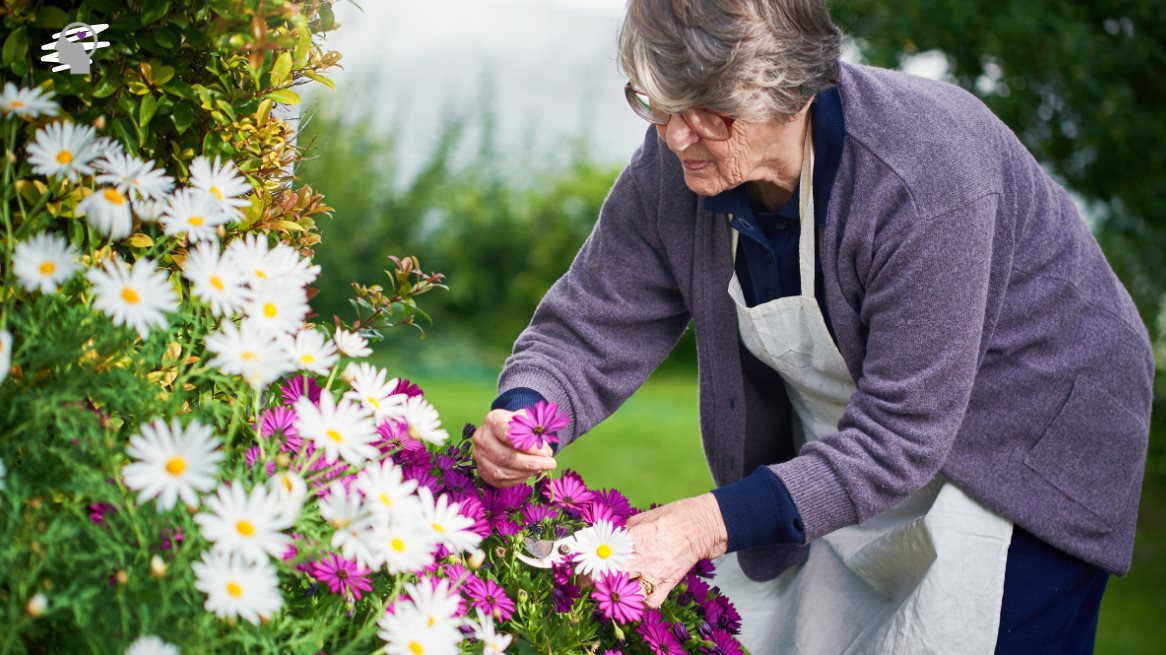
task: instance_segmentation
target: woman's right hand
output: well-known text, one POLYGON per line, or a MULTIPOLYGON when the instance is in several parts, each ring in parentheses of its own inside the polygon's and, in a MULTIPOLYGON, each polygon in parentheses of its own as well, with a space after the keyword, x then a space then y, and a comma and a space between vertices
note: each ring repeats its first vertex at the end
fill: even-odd
POLYGON ((507 488, 523 483, 536 473, 556 468, 557 464, 553 456, 553 452, 549 445, 533 450, 521 450, 514 447, 509 440, 508 433, 510 420, 517 413, 500 409, 489 412, 473 436, 473 455, 479 474, 484 481, 497 488, 507 488))

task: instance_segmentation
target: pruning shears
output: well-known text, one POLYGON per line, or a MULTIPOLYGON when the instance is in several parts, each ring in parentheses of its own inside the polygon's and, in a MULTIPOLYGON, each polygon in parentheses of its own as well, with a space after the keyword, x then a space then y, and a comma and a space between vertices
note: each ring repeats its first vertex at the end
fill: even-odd
POLYGON ((516 557, 521 561, 533 567, 547 569, 553 566, 577 551, 578 543, 574 534, 570 534, 563 538, 556 540, 536 540, 528 538, 524 541, 524 552, 517 553, 516 557))

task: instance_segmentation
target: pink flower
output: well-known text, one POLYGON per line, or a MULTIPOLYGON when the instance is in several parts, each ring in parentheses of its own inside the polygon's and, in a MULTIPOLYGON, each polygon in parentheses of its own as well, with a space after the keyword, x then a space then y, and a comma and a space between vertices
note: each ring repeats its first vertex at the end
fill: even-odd
MULTIPOLYGON (((304 386, 303 376, 298 375, 289 378, 285 384, 281 385, 281 393, 285 403, 290 406, 294 405, 299 398, 304 395, 304 386)), ((319 403, 321 393, 322 389, 314 378, 308 378, 307 391, 309 399, 314 403, 319 403)))
POLYGON ((685 655, 682 645, 676 638, 671 629, 669 624, 660 620, 657 612, 656 620, 652 622, 644 621, 637 630, 655 655, 685 655))
POLYGON ((93 503, 88 505, 89 517, 92 523, 97 524, 102 524, 105 520, 106 514, 116 512, 115 506, 111 504, 103 502, 93 503))
POLYGON ((516 413, 509 422, 508 436, 512 444, 517 448, 524 450, 537 450, 549 443, 559 443, 558 432, 569 424, 569 419, 565 413, 559 413, 557 404, 544 401, 538 401, 533 408, 528 408, 523 412, 516 413))
POLYGON ((549 506, 537 504, 529 504, 522 509, 522 516, 527 525, 533 525, 538 524, 547 519, 555 516, 559 513, 549 506))
POLYGON ((296 415, 293 409, 286 407, 276 407, 265 410, 260 421, 260 429, 262 436, 281 438, 281 450, 288 452, 298 452, 302 444, 302 440, 299 436, 295 427, 296 415))
POLYGON ((332 592, 338 594, 351 594, 355 600, 360 600, 363 594, 371 590, 372 583, 367 576, 372 572, 362 567, 354 561, 342 558, 334 553, 322 560, 314 563, 312 567, 312 575, 318 579, 326 583, 332 592))
POLYGON ((578 473, 568 470, 559 479, 551 480, 546 493, 547 499, 553 506, 575 510, 585 503, 591 501, 595 493, 587 489, 578 473))
POLYGON ((708 633, 702 631, 702 636, 714 643, 711 649, 706 647, 704 652, 715 653, 718 655, 743 655, 743 651, 734 636, 726 630, 720 629, 715 629, 708 633))
POLYGON ((502 587, 491 579, 483 580, 475 577, 466 582, 464 588, 464 595, 471 599, 471 606, 480 609, 485 613, 492 614, 496 619, 507 620, 512 616, 516 605, 506 594, 502 587))
POLYGON ((629 577, 627 573, 619 571, 601 574, 591 595, 596 602, 600 611, 605 617, 620 622, 626 622, 638 620, 642 617, 644 609, 644 600, 639 583, 629 577))
POLYGON ((390 395, 400 394, 404 394, 408 397, 423 396, 423 392, 418 386, 407 379, 403 378, 399 378, 396 386, 390 395))

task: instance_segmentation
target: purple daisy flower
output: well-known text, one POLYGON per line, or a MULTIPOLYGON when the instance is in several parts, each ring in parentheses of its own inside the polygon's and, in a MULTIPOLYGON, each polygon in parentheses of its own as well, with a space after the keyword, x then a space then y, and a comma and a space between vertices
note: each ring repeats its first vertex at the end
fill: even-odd
POLYGON ((644 600, 639 583, 629 577, 627 573, 620 571, 601 574, 595 582, 591 596, 597 603, 598 608, 605 617, 622 623, 638 620, 642 617, 644 609, 644 600))
POLYGON ((579 512, 580 519, 590 525, 594 525, 597 521, 602 520, 606 521, 617 527, 622 527, 626 526, 626 519, 615 514, 609 506, 599 502, 588 502, 582 506, 579 512))
POLYGON ((581 590, 578 586, 568 583, 564 584, 555 584, 551 592, 551 598, 553 606, 557 612, 562 613, 570 612, 573 608, 575 602, 581 595, 581 590))
POLYGON ((474 524, 470 528, 471 531, 487 539, 492 533, 493 528, 486 516, 486 511, 480 499, 475 496, 469 496, 460 500, 458 511, 461 515, 474 520, 474 524))
POLYGON ((628 499, 620 492, 614 489, 603 489, 595 492, 595 502, 600 502, 608 506, 615 515, 627 519, 635 513, 628 499))
POLYGON ((539 400, 532 408, 526 408, 525 412, 518 412, 511 418, 508 428, 508 435, 511 442, 516 448, 524 450, 537 450, 548 444, 559 443, 558 431, 566 427, 570 421, 565 413, 560 413, 557 404, 539 400))
POLYGON ((587 489, 581 477, 576 472, 568 470, 558 479, 551 481, 545 494, 548 500, 553 506, 575 511, 583 504, 592 500, 595 493, 587 489))
MULTIPOLYGON (((247 467, 253 469, 258 462, 260 454, 260 450, 258 446, 252 446, 245 452, 245 462, 247 467)), ((275 463, 269 460, 265 464, 264 468, 268 477, 274 476, 275 468, 275 463)))
MULTIPOLYGON (((305 387, 303 376, 297 375, 288 378, 286 382, 281 385, 281 394, 286 405, 293 406, 299 398, 303 396, 305 387)), ((318 405, 322 389, 314 378, 309 378, 307 385, 307 393, 310 400, 318 405)))
POLYGON ((743 651, 734 636, 727 631, 722 629, 714 629, 703 634, 708 640, 713 642, 711 647, 705 646, 701 651, 710 655, 743 655, 743 651))
POLYGON ((688 643, 687 642, 691 637, 689 630, 683 623, 678 622, 671 625, 671 629, 673 634, 680 644, 688 643))
POLYGON ((698 604, 704 606, 707 602, 710 589, 709 585, 701 579, 690 573, 685 578, 687 586, 689 592, 693 594, 694 598, 698 604))
POLYGON ((533 525, 538 524, 547 519, 557 516, 558 511, 546 505, 532 504, 528 504, 522 510, 522 517, 527 525, 533 525))
POLYGON ((88 505, 89 515, 90 521, 94 524, 102 524, 105 520, 107 514, 116 512, 115 506, 111 504, 103 502, 93 503, 88 505))
POLYGON ((515 604, 506 594, 502 587, 491 579, 482 580, 476 577, 467 581, 464 587, 464 594, 471 599, 471 606, 481 610, 485 613, 492 614, 496 619, 507 620, 513 615, 515 604))
POLYGON ((476 495, 477 491, 473 478, 469 475, 459 470, 451 470, 444 475, 444 481, 446 492, 454 496, 455 500, 460 501, 463 496, 476 495))
POLYGON ((707 559, 701 559, 694 565, 692 571, 697 576, 707 579, 712 579, 715 572, 715 567, 711 561, 707 559))
POLYGON ((717 596, 705 604, 705 617, 709 624, 736 634, 740 632, 741 626, 741 617, 727 597, 717 596))
POLYGON ((659 620, 655 622, 645 622, 637 629, 646 644, 650 647, 654 655, 686 655, 681 643, 677 641, 668 624, 659 620))
POLYGON ((404 378, 399 378, 396 386, 390 395, 400 394, 404 394, 409 397, 420 396, 424 396, 423 391, 409 380, 404 378))
POLYGON ((285 452, 298 452, 302 445, 302 439, 298 434, 295 424, 297 416, 293 409, 286 407, 277 407, 265 409, 260 422, 260 433, 265 437, 281 439, 281 449, 285 452))
POLYGON ((349 594, 356 600, 360 600, 363 594, 371 590, 372 584, 368 577, 371 571, 362 567, 354 561, 342 558, 334 553, 323 559, 314 563, 312 567, 312 575, 327 584, 332 593, 339 594, 349 594))

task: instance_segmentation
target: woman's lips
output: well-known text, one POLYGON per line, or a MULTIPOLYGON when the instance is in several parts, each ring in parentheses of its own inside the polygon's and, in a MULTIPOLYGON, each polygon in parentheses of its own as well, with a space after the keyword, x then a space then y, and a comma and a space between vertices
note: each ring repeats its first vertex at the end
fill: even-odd
POLYGON ((683 165, 686 171, 700 171, 707 167, 711 163, 707 160, 691 160, 689 161, 684 161, 683 165))

